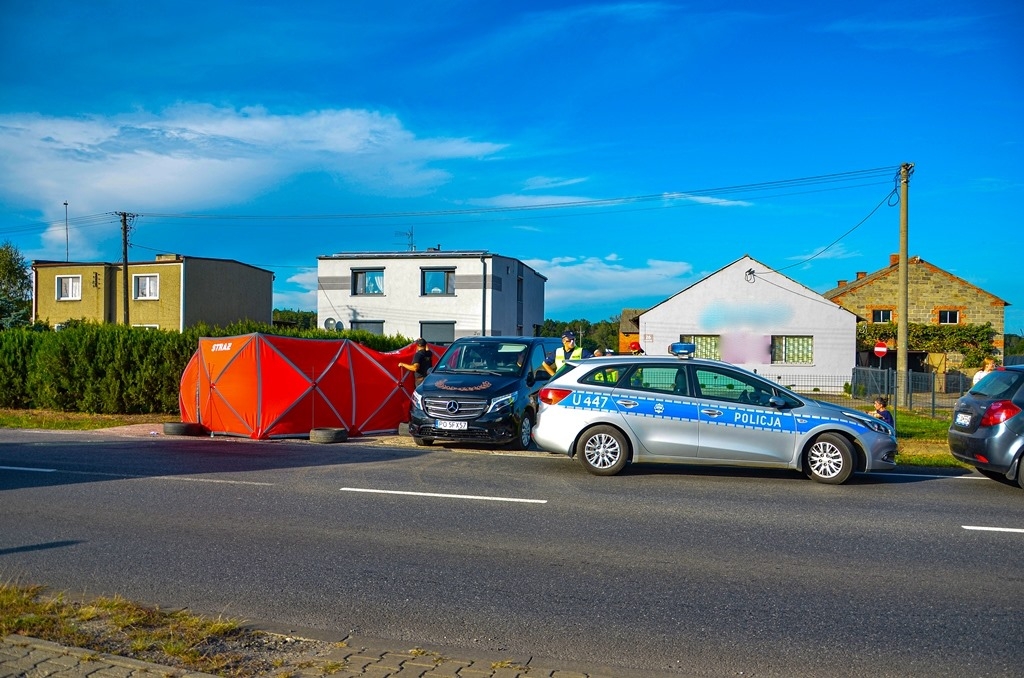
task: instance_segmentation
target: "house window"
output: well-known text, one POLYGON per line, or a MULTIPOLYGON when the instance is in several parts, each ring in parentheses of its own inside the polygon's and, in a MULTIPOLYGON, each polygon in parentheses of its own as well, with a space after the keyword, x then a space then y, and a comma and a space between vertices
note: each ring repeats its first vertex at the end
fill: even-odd
POLYGON ((720 343, 720 335, 680 335, 680 341, 686 343, 693 343, 695 346, 695 352, 694 357, 699 358, 721 360, 720 343))
POLYGON ((439 270, 437 269, 421 269, 421 295, 453 295, 455 292, 455 269, 449 269, 439 270))
POLYGON ((892 323, 892 313, 891 309, 877 309, 872 311, 872 323, 892 323))
POLYGON ((56 276, 56 298, 58 301, 69 300, 81 300, 81 275, 74 275, 72 276, 56 276))
POLYGON ((433 344, 446 345, 454 342, 455 326, 455 322, 420 322, 420 336, 428 342, 433 344))
POLYGON ((353 278, 352 285, 353 295, 361 296, 366 295, 383 295, 384 269, 376 269, 374 270, 357 270, 353 271, 353 278))
POLYGON ((369 332, 372 334, 383 335, 384 331, 384 321, 363 321, 353 320, 350 324, 350 328, 352 331, 356 331, 360 330, 369 332))
POLYGON ((145 275, 137 275, 133 276, 134 299, 139 300, 154 300, 159 299, 159 275, 155 274, 147 274, 145 275))
POLYGON ((771 343, 771 360, 773 364, 813 364, 813 336, 772 336, 771 343))
POLYGON ((938 320, 939 324, 959 324, 959 310, 940 310, 938 313, 938 320))

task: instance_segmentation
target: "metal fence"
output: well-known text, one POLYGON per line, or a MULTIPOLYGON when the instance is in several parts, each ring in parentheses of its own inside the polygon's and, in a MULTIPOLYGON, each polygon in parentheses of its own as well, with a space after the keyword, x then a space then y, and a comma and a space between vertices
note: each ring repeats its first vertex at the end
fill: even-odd
POLYGON ((947 416, 954 406, 957 399, 971 387, 972 378, 960 373, 907 372, 905 380, 900 378, 902 374, 890 369, 856 367, 847 375, 820 376, 816 375, 776 377, 766 373, 762 375, 798 393, 820 400, 868 409, 876 397, 885 396, 891 405, 927 413, 932 417, 947 416), (906 383, 906 398, 900 398, 900 383, 906 383))

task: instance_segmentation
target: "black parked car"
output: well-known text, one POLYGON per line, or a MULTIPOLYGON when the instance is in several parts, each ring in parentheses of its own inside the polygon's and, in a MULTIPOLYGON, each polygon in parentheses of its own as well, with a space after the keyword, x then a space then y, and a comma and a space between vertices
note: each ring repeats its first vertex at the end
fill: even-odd
POLYGON ((1005 482, 1016 482, 1024 489, 1024 473, 1021 468, 1022 456, 1024 452, 1024 390, 1024 366, 1010 366, 989 373, 957 401, 948 433, 948 441, 951 452, 957 459, 973 466, 987 477, 1005 482))
POLYGON ((439 439, 443 440, 495 444, 507 444, 517 449, 526 449, 530 444, 537 411, 537 393, 550 377, 543 366, 546 356, 562 345, 560 339, 535 337, 481 337, 460 338, 451 344, 431 372, 415 390, 409 425, 409 431, 417 445, 429 445, 439 439))

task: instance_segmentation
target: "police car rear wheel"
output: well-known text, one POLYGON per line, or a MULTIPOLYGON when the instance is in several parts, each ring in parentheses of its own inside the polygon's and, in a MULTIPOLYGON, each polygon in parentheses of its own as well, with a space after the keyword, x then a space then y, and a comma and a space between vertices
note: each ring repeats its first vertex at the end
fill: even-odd
POLYGON ((596 475, 608 476, 617 474, 625 467, 627 458, 627 442, 624 436, 615 428, 608 426, 597 426, 585 432, 577 444, 577 455, 587 471, 596 475))
POLYGON ((852 476, 854 463, 854 454, 850 444, 842 435, 831 433, 824 433, 815 440, 807 452, 806 463, 806 470, 809 476, 815 481, 827 484, 843 484, 852 476))

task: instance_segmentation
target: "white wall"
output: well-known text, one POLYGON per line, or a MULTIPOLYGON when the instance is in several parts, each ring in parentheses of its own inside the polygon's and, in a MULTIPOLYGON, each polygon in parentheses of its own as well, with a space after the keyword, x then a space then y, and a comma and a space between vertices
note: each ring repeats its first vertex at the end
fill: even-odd
POLYGON ((345 329, 350 328, 353 320, 383 321, 385 335, 401 334, 410 338, 419 337, 421 321, 455 322, 455 337, 479 335, 486 323, 485 333, 517 334, 517 277, 521 269, 523 277, 523 335, 532 335, 534 324, 543 323, 544 278, 517 260, 481 252, 401 252, 395 253, 336 255, 318 258, 319 289, 317 295, 318 326, 323 327, 327 317, 342 321, 345 329), (454 295, 421 295, 421 269, 454 267, 456 284, 454 295), (384 268, 384 294, 352 296, 350 286, 353 269, 375 269, 384 268), (485 300, 480 287, 486 265, 488 284, 485 300))
POLYGON ((856 316, 782 274, 773 272, 752 258, 745 256, 642 314, 639 321, 640 341, 646 352, 652 355, 665 354, 669 344, 680 340, 680 335, 720 335, 723 360, 784 382, 786 377, 792 375, 830 377, 850 374, 856 359, 856 316), (770 348, 772 335, 814 337, 814 359, 811 365, 771 364, 770 348))

